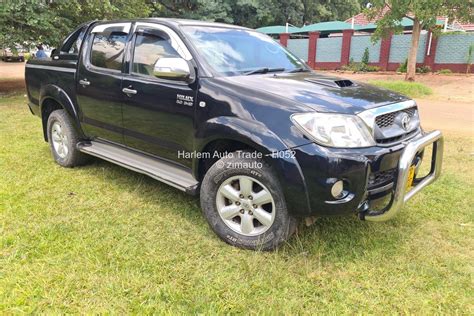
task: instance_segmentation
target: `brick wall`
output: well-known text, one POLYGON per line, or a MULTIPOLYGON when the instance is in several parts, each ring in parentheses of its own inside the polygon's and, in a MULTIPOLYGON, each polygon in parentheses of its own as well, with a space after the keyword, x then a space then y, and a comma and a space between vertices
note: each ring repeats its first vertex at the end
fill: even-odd
MULTIPOLYGON (((411 35, 401 34, 403 35, 393 35, 392 38, 389 59, 389 63, 403 63, 407 58, 411 44, 411 35)), ((426 41, 427 35, 422 33, 420 36, 417 55, 417 63, 423 63, 425 54, 424 50, 426 45, 426 41)))
MULTIPOLYGON (((369 63, 378 66, 383 70, 396 70, 407 58, 411 42, 411 34, 392 35, 373 44, 368 36, 354 36, 352 30, 346 30, 341 37, 319 38, 320 34, 316 32, 309 34, 310 39, 289 39, 289 34, 281 34, 280 43, 287 47, 299 57, 307 61, 310 66, 316 69, 338 69, 347 64, 351 58, 356 62, 360 62, 365 49, 369 47, 369 63)), ((474 33, 442 35, 437 38, 429 32, 421 35, 417 55, 417 66, 427 65, 434 71, 442 69, 449 69, 455 72, 465 72, 468 47, 474 44, 474 33)), ((474 65, 471 70, 474 74, 474 65)))
POLYGON ((370 36, 353 36, 352 39, 350 49, 350 59, 353 59, 354 62, 361 62, 365 49, 368 48, 369 50, 369 63, 379 63, 381 43, 380 39, 374 45, 371 41, 370 36))
POLYGON ((288 49, 292 52, 298 57, 306 61, 308 60, 308 49, 309 41, 306 39, 289 39, 287 45, 288 49))
POLYGON ((436 50, 435 63, 444 64, 465 64, 468 56, 468 50, 469 46, 474 44, 474 33, 468 34, 463 34, 443 35, 438 38, 436 50))
POLYGON ((332 38, 319 38, 317 41, 316 58, 316 62, 340 62, 341 58, 342 37, 336 37, 332 38))

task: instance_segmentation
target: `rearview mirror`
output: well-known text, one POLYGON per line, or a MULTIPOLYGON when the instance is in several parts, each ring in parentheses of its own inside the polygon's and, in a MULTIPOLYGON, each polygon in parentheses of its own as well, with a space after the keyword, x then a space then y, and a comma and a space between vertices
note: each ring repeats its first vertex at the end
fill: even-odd
POLYGON ((191 71, 188 62, 182 58, 161 58, 154 64, 154 76, 165 79, 174 80, 178 80, 187 81, 190 77, 191 71))

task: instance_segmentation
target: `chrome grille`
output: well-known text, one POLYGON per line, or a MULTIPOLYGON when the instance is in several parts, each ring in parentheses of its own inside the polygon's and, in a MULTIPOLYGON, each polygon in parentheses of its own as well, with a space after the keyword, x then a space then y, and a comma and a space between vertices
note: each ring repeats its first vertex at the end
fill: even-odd
POLYGON ((416 114, 417 110, 416 106, 411 108, 406 109, 399 111, 397 111, 381 115, 376 117, 375 121, 378 127, 381 128, 387 128, 391 127, 394 123, 395 119, 400 112, 404 112, 408 114, 411 118, 412 117, 416 114))

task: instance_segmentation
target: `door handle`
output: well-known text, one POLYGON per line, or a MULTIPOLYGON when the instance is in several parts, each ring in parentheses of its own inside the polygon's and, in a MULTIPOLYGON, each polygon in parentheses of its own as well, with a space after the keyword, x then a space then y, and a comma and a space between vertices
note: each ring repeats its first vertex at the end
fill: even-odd
POLYGON ((133 95, 137 94, 137 90, 135 90, 128 88, 124 88, 123 87, 122 92, 128 95, 133 95))
POLYGON ((86 79, 82 79, 84 80, 79 80, 79 84, 83 86, 83 87, 91 85, 90 84, 90 82, 86 79))

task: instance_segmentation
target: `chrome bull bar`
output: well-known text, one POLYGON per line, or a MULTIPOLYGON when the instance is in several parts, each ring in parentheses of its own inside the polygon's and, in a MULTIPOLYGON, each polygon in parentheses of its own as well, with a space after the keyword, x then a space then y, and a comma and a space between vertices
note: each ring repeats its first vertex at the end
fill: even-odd
POLYGON ((416 140, 408 142, 401 155, 399 163, 395 189, 394 188, 393 196, 390 207, 384 213, 372 213, 369 211, 363 215, 366 221, 379 222, 388 220, 396 216, 400 211, 406 202, 425 187, 435 181, 440 175, 443 156, 444 141, 442 133, 437 129, 416 140), (416 155, 419 151, 433 143, 433 148, 430 171, 428 175, 420 179, 415 179, 416 184, 407 193, 406 186, 409 175, 409 170, 416 155))

